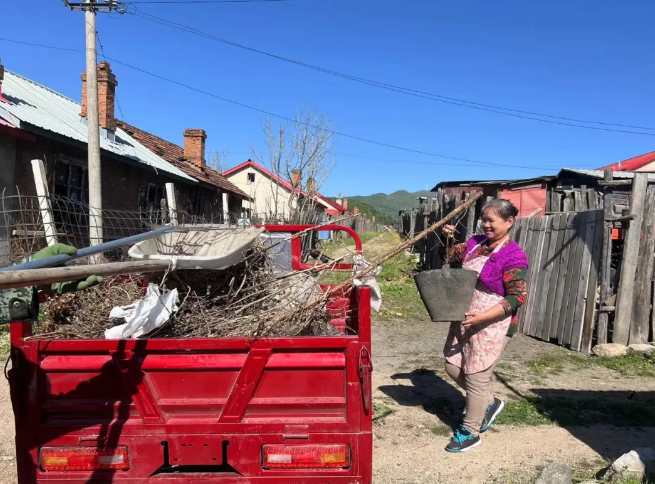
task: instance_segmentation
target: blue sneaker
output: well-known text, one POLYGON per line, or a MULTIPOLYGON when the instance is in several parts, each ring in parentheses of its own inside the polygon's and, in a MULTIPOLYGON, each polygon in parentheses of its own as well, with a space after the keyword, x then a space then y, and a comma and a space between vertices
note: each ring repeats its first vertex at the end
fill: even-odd
POLYGON ((475 436, 470 432, 468 428, 462 425, 454 431, 454 435, 450 442, 445 448, 446 452, 457 453, 465 452, 481 445, 481 440, 479 436, 475 436))
POLYGON ((494 397, 494 401, 487 407, 480 431, 482 433, 488 430, 494 423, 495 419, 503 410, 505 405, 504 401, 494 397))

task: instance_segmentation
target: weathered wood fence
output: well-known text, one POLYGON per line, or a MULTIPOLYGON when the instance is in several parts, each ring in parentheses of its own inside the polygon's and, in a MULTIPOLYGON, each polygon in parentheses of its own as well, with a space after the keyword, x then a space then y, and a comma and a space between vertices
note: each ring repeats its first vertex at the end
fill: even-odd
POLYGON ((530 264, 529 277, 529 296, 526 304, 519 312, 519 331, 545 341, 552 341, 577 351, 589 352, 592 344, 595 318, 597 285, 599 278, 601 249, 603 240, 603 210, 562 213, 541 217, 518 218, 513 232, 514 238, 525 251, 530 264))

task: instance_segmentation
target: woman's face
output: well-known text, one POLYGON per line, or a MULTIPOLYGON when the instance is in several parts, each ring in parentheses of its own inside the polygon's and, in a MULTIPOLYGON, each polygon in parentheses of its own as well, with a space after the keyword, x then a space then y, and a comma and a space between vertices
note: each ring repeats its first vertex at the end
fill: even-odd
POLYGON ((504 220, 494 209, 488 209, 483 213, 482 220, 482 228, 485 236, 492 242, 498 241, 505 237, 509 232, 514 223, 514 217, 509 217, 509 220, 504 220))

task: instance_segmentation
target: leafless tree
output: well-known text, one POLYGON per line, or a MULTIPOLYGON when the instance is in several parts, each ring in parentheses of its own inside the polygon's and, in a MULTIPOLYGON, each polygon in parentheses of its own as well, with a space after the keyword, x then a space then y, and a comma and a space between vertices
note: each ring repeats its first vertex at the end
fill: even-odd
POLYGON ((229 168, 228 153, 226 150, 221 152, 213 152, 213 153, 207 163, 207 166, 221 173, 225 172, 229 168))
POLYGON ((286 124, 274 126, 270 119, 265 120, 262 127, 266 137, 267 154, 262 155, 252 146, 253 155, 262 164, 266 166, 282 180, 291 183, 294 189, 290 197, 280 181, 274 183, 271 196, 272 200, 271 215, 277 217, 283 212, 287 213, 290 219, 298 219, 301 214, 315 211, 316 195, 330 176, 336 164, 334 153, 336 145, 335 135, 337 130, 331 126, 330 119, 311 107, 298 110, 291 128, 286 124))

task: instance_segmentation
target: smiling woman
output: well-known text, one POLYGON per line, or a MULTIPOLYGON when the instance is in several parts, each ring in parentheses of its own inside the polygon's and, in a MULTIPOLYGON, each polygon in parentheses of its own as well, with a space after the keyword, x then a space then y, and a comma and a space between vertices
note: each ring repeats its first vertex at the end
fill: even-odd
MULTIPOLYGON (((450 452, 464 452, 481 445, 480 434, 490 428, 495 419, 504 407, 504 402, 494 397, 489 391, 491 376, 510 338, 516 330, 516 316, 518 308, 525 303, 527 293, 526 274, 528 267, 527 257, 519 245, 510 240, 509 232, 519 211, 508 200, 496 199, 485 205, 482 211, 482 227, 484 235, 475 236, 449 250, 447 260, 462 263, 463 268, 477 272, 479 276, 466 319, 460 323, 452 322, 444 350, 447 374, 466 392, 467 408, 463 424, 456 431, 446 450, 450 452)), ((444 232, 448 237, 453 237, 454 227, 445 225, 444 232)))

